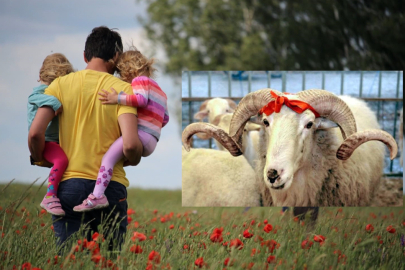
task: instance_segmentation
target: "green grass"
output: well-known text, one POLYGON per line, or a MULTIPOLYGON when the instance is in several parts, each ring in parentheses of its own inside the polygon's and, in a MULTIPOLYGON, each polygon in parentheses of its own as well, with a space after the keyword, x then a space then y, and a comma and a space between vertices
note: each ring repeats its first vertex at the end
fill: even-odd
POLYGON ((281 208, 252 208, 243 213, 244 208, 181 208, 181 191, 128 189, 129 208, 134 210, 124 245, 120 254, 107 252, 105 244, 100 243, 100 255, 106 259, 104 265, 100 262, 96 264, 91 252, 86 250, 74 252, 78 238, 69 241, 68 251, 63 257, 59 257, 56 265, 52 264, 57 253, 50 214, 41 214, 39 204, 45 192, 45 186, 14 184, 8 185, 0 185, 0 269, 21 269, 22 265, 27 262, 40 269, 68 269, 146 269, 148 262, 148 256, 151 251, 157 251, 161 257, 160 264, 151 265, 149 269, 195 269, 195 259, 203 257, 205 269, 223 269, 226 257, 234 261, 233 266, 226 266, 227 269, 384 269, 403 269, 405 250, 401 238, 405 233, 403 208, 321 208, 317 224, 312 230, 294 220, 289 212, 283 215, 280 212, 281 208), (232 249, 222 243, 214 243, 209 240, 213 229, 223 227, 223 243, 238 238, 243 242, 243 250, 232 249), (301 242, 307 238, 312 241, 317 233, 327 238, 322 246, 315 241, 310 249, 301 249, 301 242), (149 238, 141 242, 130 240, 136 230, 149 238), (265 244, 267 240, 274 240, 278 243, 272 254, 265 244), (263 232, 263 223, 266 218, 274 229, 269 233, 263 232), (144 252, 136 254, 129 250, 135 245, 139 245, 144 252), (243 231, 250 227, 253 238, 243 238, 243 231), (366 233, 365 228, 368 223, 374 226, 373 233, 366 233), (397 230, 393 235, 385 230, 390 224, 397 230), (267 264, 267 258, 271 255, 275 256, 275 263, 267 264), (252 256, 252 249, 256 249, 257 253, 252 256), (160 222, 162 217, 166 219, 165 223, 160 222), (252 220, 256 221, 251 225, 252 220))

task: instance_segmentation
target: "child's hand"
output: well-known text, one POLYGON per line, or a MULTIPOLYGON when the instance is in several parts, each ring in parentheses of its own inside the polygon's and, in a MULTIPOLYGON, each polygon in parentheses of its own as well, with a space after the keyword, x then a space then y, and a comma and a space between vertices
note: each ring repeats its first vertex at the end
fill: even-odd
POLYGON ((111 93, 103 89, 102 90, 104 93, 99 92, 98 94, 102 97, 98 99, 104 102, 101 103, 104 104, 118 104, 118 94, 114 88, 111 88, 112 92, 111 93))
POLYGON ((55 110, 55 116, 57 116, 57 115, 62 113, 63 111, 63 106, 61 105, 57 110, 56 112, 55 110))

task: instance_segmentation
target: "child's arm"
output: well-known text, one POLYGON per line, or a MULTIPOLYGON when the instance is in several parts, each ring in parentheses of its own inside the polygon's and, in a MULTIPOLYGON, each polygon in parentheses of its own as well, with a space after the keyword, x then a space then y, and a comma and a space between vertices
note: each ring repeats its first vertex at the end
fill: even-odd
POLYGON ((28 97, 28 102, 35 105, 40 108, 40 107, 47 106, 51 107, 54 111, 56 115, 62 112, 62 105, 56 97, 49 95, 37 93, 33 93, 28 97))
POLYGON ((128 95, 122 91, 118 94, 114 88, 111 88, 112 92, 109 92, 103 89, 104 94, 100 92, 99 95, 103 97, 98 99, 104 102, 101 104, 118 104, 125 105, 142 108, 147 106, 149 93, 149 82, 141 77, 138 77, 133 80, 132 85, 134 95, 128 95))
POLYGON ((166 107, 165 112, 164 119, 163 120, 162 127, 164 127, 169 121, 169 116, 167 108, 166 107))

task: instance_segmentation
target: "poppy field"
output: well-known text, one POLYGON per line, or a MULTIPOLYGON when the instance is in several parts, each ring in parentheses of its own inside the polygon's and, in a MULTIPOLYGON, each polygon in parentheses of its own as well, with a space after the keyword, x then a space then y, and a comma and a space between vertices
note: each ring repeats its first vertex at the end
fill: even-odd
POLYGON ((59 256, 53 232, 51 216, 40 209, 39 204, 45 192, 45 186, 13 184, 0 186, 0 269, 146 269, 355 269, 404 269, 405 253, 405 215, 402 207, 380 208, 321 208, 315 226, 309 226, 309 217, 302 221, 293 217, 291 209, 283 213, 280 207, 266 208, 181 208, 181 191, 128 189, 128 230, 121 252, 108 252, 102 235, 94 232, 92 242, 79 237, 73 238, 67 245, 63 255, 59 256))

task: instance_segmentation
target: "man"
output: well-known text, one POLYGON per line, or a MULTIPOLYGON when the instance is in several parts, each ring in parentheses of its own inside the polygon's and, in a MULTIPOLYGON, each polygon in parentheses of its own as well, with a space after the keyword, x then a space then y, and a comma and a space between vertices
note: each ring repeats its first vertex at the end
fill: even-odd
MULTIPOLYGON (((140 161, 142 146, 138 138, 136 108, 117 105, 102 105, 97 94, 103 89, 113 88, 132 95, 131 85, 112 76, 116 68, 114 63, 123 49, 121 38, 119 33, 102 26, 93 29, 86 41, 84 53, 84 59, 87 64, 86 70, 79 71, 57 79, 45 90, 45 94, 54 96, 63 104, 63 112, 59 117, 59 135, 60 145, 67 155, 69 163, 58 189, 58 197, 66 215, 62 218, 53 216, 55 234, 58 240, 59 246, 65 242, 69 236, 78 231, 83 224, 88 224, 88 228, 85 232, 89 240, 92 232, 99 231, 99 225, 103 224, 102 232, 104 236, 111 239, 109 249, 113 248, 113 239, 118 241, 114 244, 121 244, 128 224, 126 214, 127 208, 127 193, 126 188, 129 184, 123 169, 123 160, 117 163, 113 171, 112 180, 105 192, 109 202, 109 207, 99 210, 94 210, 85 214, 74 212, 73 207, 81 203, 93 191, 102 157, 114 141, 119 138, 122 132, 123 142, 123 152, 127 160, 126 165, 136 166, 140 161)), ((29 146, 32 157, 37 162, 43 161, 44 135, 47 126, 54 116, 54 111, 49 107, 42 107, 38 110, 29 132, 29 146)))

